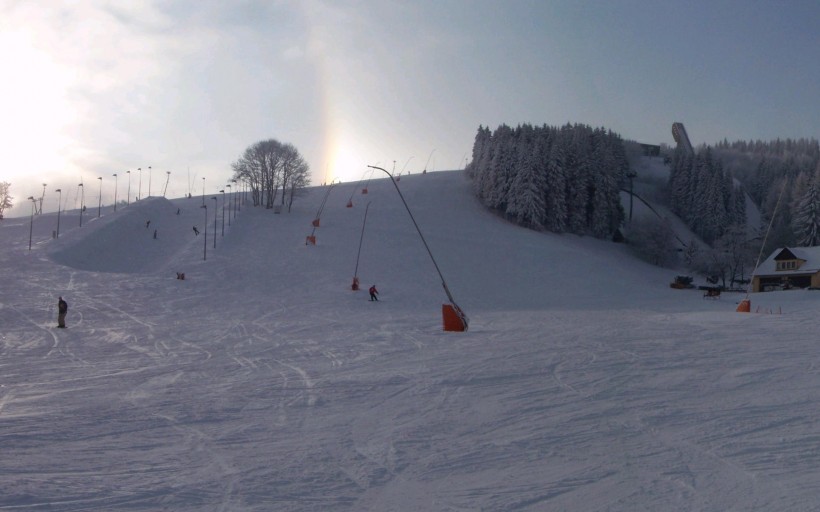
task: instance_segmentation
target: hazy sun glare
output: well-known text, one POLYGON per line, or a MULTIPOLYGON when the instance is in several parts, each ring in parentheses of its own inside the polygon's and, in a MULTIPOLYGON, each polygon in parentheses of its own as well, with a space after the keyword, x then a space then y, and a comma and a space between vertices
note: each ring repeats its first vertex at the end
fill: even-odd
POLYGON ((340 140, 333 149, 331 153, 327 170, 323 170, 324 176, 321 181, 328 183, 333 180, 345 182, 358 181, 364 172, 368 170, 366 162, 351 149, 353 146, 340 140))
POLYGON ((0 83, 0 139, 2 145, 3 169, 0 178, 9 181, 16 177, 33 177, 64 170, 64 153, 69 147, 69 139, 65 129, 75 116, 65 94, 71 79, 70 73, 55 62, 45 53, 35 48, 31 43, 32 34, 20 32, 0 32, 0 61, 6 71, 0 83))

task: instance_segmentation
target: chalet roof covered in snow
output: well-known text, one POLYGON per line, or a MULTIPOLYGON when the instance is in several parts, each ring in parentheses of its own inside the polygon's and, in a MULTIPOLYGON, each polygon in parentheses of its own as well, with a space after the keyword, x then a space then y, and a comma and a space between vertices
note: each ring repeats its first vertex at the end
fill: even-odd
POLYGON ((776 249, 756 270, 754 276, 782 275, 795 275, 812 274, 820 271, 820 246, 806 247, 791 248, 785 247, 776 249), (798 268, 777 270, 777 261, 796 259, 805 261, 798 268))

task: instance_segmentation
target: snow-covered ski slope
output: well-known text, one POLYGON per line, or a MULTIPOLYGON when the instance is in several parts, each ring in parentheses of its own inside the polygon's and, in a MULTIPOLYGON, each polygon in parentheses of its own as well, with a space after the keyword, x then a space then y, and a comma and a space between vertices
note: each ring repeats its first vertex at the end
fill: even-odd
POLYGON ((820 501, 820 349, 817 344, 819 292, 799 291, 752 295, 752 308, 783 314, 736 314, 737 295, 707 301, 697 290, 672 290, 668 285, 676 273, 637 262, 622 245, 575 236, 533 232, 510 224, 482 209, 459 171, 403 176, 399 185, 457 302, 472 319, 468 333, 446 333, 441 330, 441 304, 447 301, 437 273, 390 181, 373 179, 365 196, 345 182, 331 190, 312 247, 304 243, 327 187, 312 188, 283 215, 245 205, 221 236, 221 196, 216 250, 212 247, 214 202, 208 195, 207 260, 203 260, 205 214, 201 199, 150 198, 123 208, 86 211, 82 229, 76 212, 62 213, 60 240, 51 240, 56 215, 35 217, 30 253, 28 219, 6 219, 0 230, 0 510, 348 511, 638 511, 813 510, 820 501), (370 202, 358 271, 363 291, 350 291, 366 203, 370 202), (55 329, 57 296, 69 301, 68 329, 55 329), (368 302, 366 287, 378 286, 381 302, 368 302), (344 207, 352 191, 354 207, 344 207))

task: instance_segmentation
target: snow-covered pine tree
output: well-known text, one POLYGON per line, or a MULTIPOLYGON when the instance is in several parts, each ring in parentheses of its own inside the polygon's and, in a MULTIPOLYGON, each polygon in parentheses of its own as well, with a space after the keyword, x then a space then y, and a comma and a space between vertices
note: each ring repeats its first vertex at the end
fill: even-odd
POLYGON ((482 150, 473 179, 474 189, 477 196, 482 202, 486 202, 486 195, 491 187, 491 163, 497 150, 497 135, 492 133, 486 141, 486 145, 482 150))
POLYGON ((731 212, 731 223, 740 226, 746 226, 747 222, 746 199, 746 192, 743 186, 733 186, 731 200, 732 205, 731 212))
POLYGON ((593 236, 604 237, 613 232, 610 222, 611 212, 614 205, 610 202, 612 188, 616 188, 606 168, 611 162, 601 140, 596 140, 590 171, 588 205, 588 230, 593 236))
POLYGON ((513 131, 508 125, 502 125, 496 131, 495 151, 489 168, 490 172, 484 193, 485 205, 492 209, 504 211, 508 200, 508 193, 511 182, 515 156, 515 140, 513 131))
POLYGON ((593 134, 593 142, 594 146, 590 178, 589 211, 589 230, 595 237, 604 238, 614 232, 623 221, 624 213, 620 199, 619 184, 622 176, 628 167, 626 160, 621 160, 619 153, 619 148, 623 148, 623 144, 613 144, 612 133, 608 134, 602 129, 598 129, 593 134))
POLYGON ((569 232, 583 234, 587 232, 587 203, 589 180, 589 166, 588 161, 590 157, 591 146, 588 142, 588 137, 583 128, 578 125, 573 126, 565 125, 561 130, 568 135, 560 140, 565 146, 564 172, 566 177, 567 228, 569 232))
POLYGON ((530 126, 518 141, 517 150, 518 156, 515 174, 509 192, 509 200, 507 205, 506 214, 519 224, 536 229, 542 229, 545 216, 544 191, 546 184, 546 176, 538 164, 542 141, 537 138, 530 126))
POLYGON ((560 233, 566 231, 567 213, 565 192, 566 188, 566 176, 564 170, 564 163, 566 159, 566 154, 565 144, 561 141, 565 136, 561 131, 552 129, 552 144, 548 156, 546 171, 546 187, 544 191, 544 198, 546 214, 544 222, 545 228, 553 232, 560 233))
POLYGON ((793 229, 798 238, 797 242, 799 246, 809 247, 820 245, 820 191, 818 188, 817 180, 812 180, 798 203, 793 220, 793 229))
POLYGON ((706 189, 705 211, 701 217, 701 229, 699 233, 706 242, 711 244, 723 234, 730 224, 728 215, 726 209, 725 196, 723 189, 724 180, 719 169, 714 169, 711 179, 706 189))
POLYGON ((705 229, 705 224, 708 220, 709 200, 708 195, 712 172, 710 155, 703 151, 699 151, 694 158, 691 177, 692 201, 689 207, 684 213, 684 220, 695 233, 702 236, 705 229))
POLYGON ((472 178, 475 178, 479 164, 489 148, 491 133, 488 127, 484 127, 480 125, 476 134, 472 151, 472 159, 466 169, 467 175, 472 178))
POLYGON ((693 200, 692 173, 693 161, 688 152, 679 147, 674 150, 670 174, 669 188, 671 208, 673 212, 683 219, 687 219, 690 215, 693 200))

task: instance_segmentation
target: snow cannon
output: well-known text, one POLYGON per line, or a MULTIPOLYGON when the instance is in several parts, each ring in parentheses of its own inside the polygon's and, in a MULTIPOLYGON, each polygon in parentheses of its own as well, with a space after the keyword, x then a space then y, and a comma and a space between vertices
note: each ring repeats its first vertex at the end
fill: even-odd
POLYGON ((465 313, 457 306, 453 297, 446 283, 443 275, 411 211, 392 174, 380 167, 374 166, 367 167, 380 170, 389 176, 416 229, 420 238, 426 249, 441 280, 442 286, 450 302, 451 303, 442 305, 443 322, 445 331, 466 331, 468 327, 468 319, 465 313))
POLYGON ((443 304, 442 308, 444 331, 462 332, 468 330, 468 320, 466 316, 460 308, 454 304, 443 304))
POLYGON ((744 312, 749 313, 751 310, 751 306, 750 299, 742 299, 738 306, 736 310, 736 312, 744 312))

